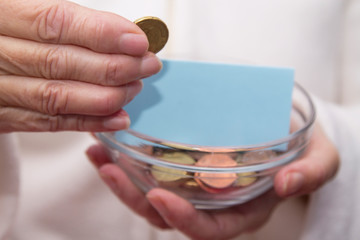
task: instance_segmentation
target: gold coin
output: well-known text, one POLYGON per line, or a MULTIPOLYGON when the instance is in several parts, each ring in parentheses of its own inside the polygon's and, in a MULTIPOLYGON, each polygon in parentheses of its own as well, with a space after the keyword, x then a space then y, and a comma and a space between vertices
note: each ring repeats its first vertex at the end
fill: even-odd
POLYGON ((191 179, 187 181, 182 185, 182 186, 186 188, 193 189, 198 189, 199 187, 199 185, 195 180, 191 179))
MULTIPOLYGON (((151 169, 151 172, 153 176, 157 181, 166 182, 176 181, 181 179, 187 176, 187 172, 183 170, 175 169, 169 167, 165 167, 153 165, 151 169)), ((159 157, 161 159, 169 162, 181 164, 189 164, 191 165, 195 163, 195 161, 193 158, 186 154, 181 152, 175 152, 173 153, 166 153, 159 157)))
POLYGON ((168 29, 166 25, 163 21, 156 17, 153 17, 149 16, 147 17, 143 17, 134 21, 135 25, 136 24, 143 30, 147 37, 149 42, 149 48, 148 50, 154 53, 156 53, 160 51, 165 45, 168 39, 169 34, 168 29))
POLYGON ((158 166, 154 165, 151 169, 151 173, 156 180, 162 182, 171 182, 179 180, 187 176, 187 172, 183 170, 174 169, 166 167, 158 166))
POLYGON ((189 155, 185 153, 181 152, 174 152, 172 153, 164 153, 163 156, 159 157, 160 159, 171 162, 175 163, 184 164, 193 165, 195 162, 194 158, 193 158, 189 155))
POLYGON ((239 173, 237 174, 238 178, 235 184, 237 186, 239 186, 244 187, 249 185, 253 183, 257 180, 257 177, 253 176, 257 173, 253 172, 245 172, 243 173, 239 173))

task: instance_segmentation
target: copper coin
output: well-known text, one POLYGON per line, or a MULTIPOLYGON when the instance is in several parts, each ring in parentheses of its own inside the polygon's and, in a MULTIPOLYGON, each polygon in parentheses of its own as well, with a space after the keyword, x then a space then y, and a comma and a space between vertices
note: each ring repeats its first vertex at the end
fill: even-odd
POLYGON ((165 23, 160 19, 156 17, 153 17, 149 16, 147 17, 143 17, 134 21, 134 23, 138 25, 143 31, 146 35, 148 39, 149 43, 149 51, 155 53, 159 52, 165 45, 167 42, 169 36, 169 32, 167 27, 165 23))
MULTIPOLYGON (((200 186, 206 185, 213 188, 225 188, 230 186, 236 181, 237 177, 237 173, 212 173, 198 172, 194 174, 200 186)), ((199 166, 208 167, 228 167, 237 166, 237 164, 232 158, 225 154, 209 154, 202 157, 195 165, 199 166)), ((207 190, 207 188, 204 189, 207 190)))

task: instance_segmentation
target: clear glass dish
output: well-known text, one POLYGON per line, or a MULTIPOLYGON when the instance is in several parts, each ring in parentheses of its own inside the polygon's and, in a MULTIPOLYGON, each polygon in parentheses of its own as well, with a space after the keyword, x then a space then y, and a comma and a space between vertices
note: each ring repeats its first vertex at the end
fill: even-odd
POLYGON ((272 188, 274 174, 283 166, 299 158, 306 149, 310 139, 315 116, 315 108, 309 95, 301 86, 295 84, 292 97, 291 124, 289 135, 284 138, 269 142, 253 145, 229 147, 223 146, 213 147, 170 142, 165 139, 157 139, 131 130, 111 132, 96 133, 97 138, 106 148, 110 157, 128 176, 135 185, 145 192, 155 188, 162 188, 172 192, 188 200, 198 209, 212 209, 225 208, 237 204, 241 204, 257 197, 272 188))

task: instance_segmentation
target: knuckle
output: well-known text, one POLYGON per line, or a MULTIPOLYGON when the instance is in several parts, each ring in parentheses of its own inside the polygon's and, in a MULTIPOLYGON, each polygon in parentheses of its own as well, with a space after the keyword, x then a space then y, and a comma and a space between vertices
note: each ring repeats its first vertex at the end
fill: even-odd
POLYGON ((58 116, 51 116, 46 114, 40 113, 29 113, 33 116, 27 116, 25 119, 24 124, 26 121, 26 130, 30 131, 51 132, 58 131, 60 130, 61 122, 61 118, 60 120, 58 116))
POLYGON ((104 81, 106 85, 117 85, 120 83, 118 82, 121 77, 124 70, 122 65, 117 63, 117 62, 110 60, 108 60, 105 64, 105 68, 104 81))
POLYGON ((79 19, 79 21, 76 25, 76 27, 79 33, 85 33, 87 38, 91 38, 91 48, 99 49, 107 48, 107 46, 104 46, 104 41, 102 37, 100 36, 108 36, 113 33, 111 32, 113 31, 112 26, 107 23, 101 16, 97 15, 96 15, 91 18, 92 19, 86 18, 79 19))
POLYGON ((126 94, 122 94, 118 92, 120 91, 114 90, 116 91, 112 91, 101 97, 96 101, 99 103, 99 104, 97 108, 99 110, 99 114, 102 115, 110 115, 120 110, 123 105, 124 105, 126 98, 126 94))
POLYGON ((75 129, 73 130, 80 131, 85 131, 87 129, 86 126, 86 117, 84 116, 79 116, 77 117, 75 123, 76 121, 75 129))
POLYGON ((43 56, 42 64, 40 64, 40 71, 43 77, 50 79, 59 79, 67 77, 65 76, 60 76, 68 72, 68 65, 66 60, 67 58, 67 54, 58 47, 54 47, 54 48, 47 49, 43 56))
POLYGON ((62 119, 58 116, 47 116, 46 119, 46 125, 44 126, 48 126, 47 127, 46 131, 53 132, 61 130, 61 127, 62 123, 61 125, 62 119))
POLYGON ((40 99, 40 105, 41 111, 48 114, 52 116, 54 116, 60 113, 65 113, 67 112, 68 104, 68 94, 64 87, 62 83, 53 81, 45 82, 43 86, 39 88, 40 94, 39 93, 40 99))
POLYGON ((56 43, 60 41, 63 32, 63 28, 65 24, 65 8, 64 3, 60 2, 57 4, 53 5, 50 7, 41 11, 37 18, 36 18, 34 22, 36 27, 38 38, 46 42, 54 42, 56 43))
MULTIPOLYGON (((84 28, 85 26, 89 28, 90 28, 95 35, 92 36, 106 36, 107 32, 106 33, 106 28, 104 22, 99 18, 96 17, 92 19, 94 20, 93 24, 84 24, 84 28)), ((95 47, 100 47, 103 43, 99 37, 95 37, 94 40, 95 47)))
POLYGON ((58 116, 47 116, 46 119, 46 124, 43 125, 47 126, 47 127, 46 131, 53 132, 66 130, 77 131, 83 131, 87 130, 86 125, 86 117, 82 116, 68 117, 60 115, 56 115, 58 116))
MULTIPOLYGON (((103 104, 103 115, 109 115, 114 113, 119 110, 120 110, 121 106, 115 101, 113 100, 115 99, 109 96, 108 96, 104 99, 103 104)), ((122 100, 121 102, 123 102, 122 100)))

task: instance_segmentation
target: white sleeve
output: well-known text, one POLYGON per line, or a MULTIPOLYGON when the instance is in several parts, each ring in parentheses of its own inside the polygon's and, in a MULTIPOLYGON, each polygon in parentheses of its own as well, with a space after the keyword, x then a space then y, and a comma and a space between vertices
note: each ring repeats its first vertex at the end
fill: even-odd
POLYGON ((0 134, 0 239, 4 239, 8 233, 13 222, 15 218, 16 211, 18 203, 19 189, 19 167, 16 149, 15 148, 15 137, 11 134, 0 134))
POLYGON ((344 239, 353 240, 357 239, 360 234, 360 207, 359 203, 360 199, 360 176, 358 172, 360 168, 360 106, 352 107, 341 107, 327 103, 322 102, 316 99, 315 101, 319 120, 327 133, 339 150, 341 161, 340 169, 335 178, 311 196, 304 230, 302 240, 311 240, 315 239, 332 240, 344 239))

